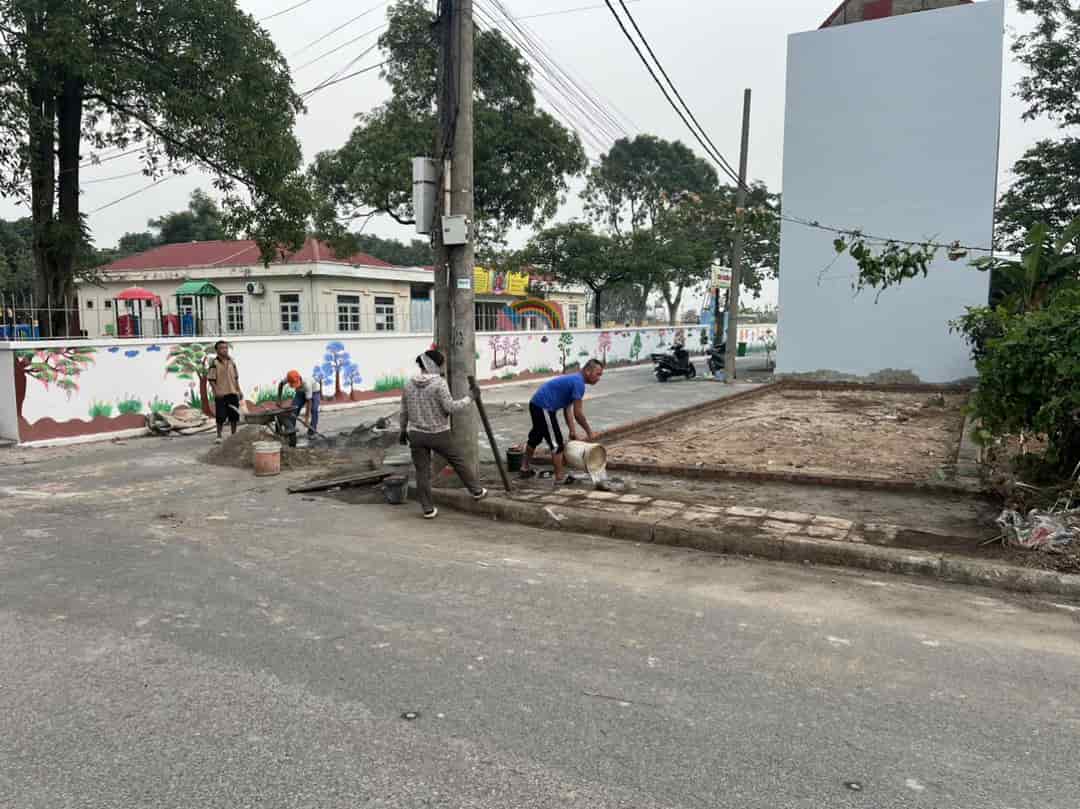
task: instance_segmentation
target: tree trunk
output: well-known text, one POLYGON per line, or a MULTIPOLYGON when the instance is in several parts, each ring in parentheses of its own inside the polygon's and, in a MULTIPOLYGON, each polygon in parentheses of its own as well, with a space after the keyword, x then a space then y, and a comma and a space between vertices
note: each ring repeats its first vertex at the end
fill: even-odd
POLYGON ((83 109, 83 81, 66 76, 61 87, 58 108, 59 182, 59 231, 53 247, 54 264, 51 268, 52 299, 57 307, 52 313, 50 333, 68 336, 72 325, 68 305, 74 294, 74 276, 76 259, 83 239, 82 219, 79 210, 79 172, 83 109))
POLYGON ((16 356, 14 366, 14 383, 17 420, 22 420, 22 415, 27 389, 27 382, 28 378, 26 370, 31 361, 28 359, 22 359, 16 356))
MULTIPOLYGON (((31 210, 33 226, 32 248, 35 267, 34 290, 37 306, 47 306, 51 296, 49 280, 51 259, 50 248, 54 220, 56 155, 55 140, 55 97, 51 89, 52 77, 45 55, 30 45, 27 58, 32 74, 38 78, 28 89, 29 119, 28 135, 30 159, 31 197, 31 210)), ((43 26, 35 19, 28 27, 28 40, 32 43, 43 37, 43 26)), ((42 328, 42 337, 51 336, 48 312, 34 312, 42 328)))
POLYGON ((594 328, 598 329, 602 328, 601 296, 602 290, 601 288, 593 288, 594 298, 594 328))
POLYGON ((215 416, 215 412, 211 409, 209 401, 209 389, 207 379, 205 375, 199 374, 199 387, 201 404, 201 408, 204 415, 211 418, 215 416))

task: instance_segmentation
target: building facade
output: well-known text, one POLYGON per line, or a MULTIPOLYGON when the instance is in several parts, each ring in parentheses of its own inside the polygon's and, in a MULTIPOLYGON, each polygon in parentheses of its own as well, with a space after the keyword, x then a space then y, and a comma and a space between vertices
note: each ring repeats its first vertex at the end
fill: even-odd
MULTIPOLYGON (((81 283, 78 292, 79 324, 88 337, 127 336, 269 336, 277 334, 430 334, 433 330, 433 268, 394 266, 363 253, 341 259, 326 244, 310 238, 298 252, 282 255, 266 266, 254 241, 216 241, 165 245, 118 260, 103 268, 100 283, 81 283), (213 298, 184 293, 184 284, 195 280, 208 282, 221 294, 213 298), (161 305, 117 299, 132 286, 153 294, 161 305)), ((509 305, 533 295, 528 278, 480 287, 478 270, 476 325, 482 331, 543 329, 553 325, 534 314, 515 316, 509 305)), ((584 327, 585 294, 573 291, 550 291, 544 296, 564 314, 566 328, 584 327)))

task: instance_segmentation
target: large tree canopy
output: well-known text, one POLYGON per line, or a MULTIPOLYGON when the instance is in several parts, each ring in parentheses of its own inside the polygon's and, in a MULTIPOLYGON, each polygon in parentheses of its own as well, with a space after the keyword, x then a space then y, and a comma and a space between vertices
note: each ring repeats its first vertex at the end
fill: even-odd
POLYGON ((198 164, 213 173, 232 226, 259 240, 269 253, 276 244, 298 245, 302 241, 309 204, 300 172, 301 151, 291 129, 303 103, 292 87, 287 64, 267 34, 231 0, 0 0, 0 193, 28 201, 33 218, 33 248, 39 299, 62 300, 69 294, 86 228, 80 205, 80 170, 94 161, 89 152, 137 150, 147 176, 158 177, 198 164))
MULTIPOLYGON (((358 245, 347 237, 351 222, 382 213, 405 225, 413 222, 411 165, 412 157, 433 154, 436 142, 436 100, 439 49, 433 16, 424 0, 401 0, 390 9, 388 29, 379 40, 388 58, 384 74, 394 92, 390 101, 358 117, 358 125, 341 149, 318 154, 311 171, 319 203, 315 222, 321 233, 348 250, 358 245)), ((531 83, 531 71, 519 52, 498 32, 486 29, 475 34, 475 206, 479 237, 484 241, 500 241, 511 227, 538 225, 553 216, 568 188, 568 177, 582 173, 587 165, 580 139, 537 106, 531 83)))
POLYGON ((1080 214, 1080 138, 1065 138, 1059 141, 1042 140, 1029 149, 1012 168, 1013 180, 999 201, 996 217, 996 242, 1002 249, 1018 254, 1024 247, 1026 233, 1037 223, 1046 223, 1055 231, 1059 231, 1080 214))

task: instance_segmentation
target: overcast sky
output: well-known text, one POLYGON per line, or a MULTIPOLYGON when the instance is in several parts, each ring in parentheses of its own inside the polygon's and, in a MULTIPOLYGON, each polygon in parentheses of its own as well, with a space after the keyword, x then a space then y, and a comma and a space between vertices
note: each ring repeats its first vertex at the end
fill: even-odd
MULTIPOLYGON (((733 164, 737 160, 742 91, 749 86, 754 92, 750 166, 750 176, 780 190, 787 35, 819 27, 838 0, 639 0, 629 6, 666 68, 716 145, 733 164)), ((597 9, 529 18, 526 23, 545 44, 551 57, 597 91, 597 95, 632 121, 637 130, 693 144, 687 131, 655 87, 605 7, 597 9)), ((310 65, 303 64, 385 22, 386 4, 375 0, 311 0, 304 7, 263 22, 293 66, 296 89, 303 91, 321 82, 374 44, 378 31, 310 65), (370 8, 375 10, 326 40, 305 49, 316 38, 370 8)), ((354 114, 371 108, 387 98, 388 89, 376 71, 334 86, 312 97, 296 129, 306 157, 342 144, 352 129, 354 114)), ((207 177, 193 173, 166 181, 88 218, 98 246, 112 246, 124 232, 145 230, 147 219, 185 206, 193 188, 210 188, 207 177)), ((1022 105, 1010 95, 1022 71, 1007 57, 1001 153, 1002 181, 1007 180, 1009 167, 1033 141, 1055 131, 1047 122, 1021 122, 1022 105)), ((139 169, 137 157, 132 155, 83 170, 83 210, 89 212, 148 185, 145 177, 109 179, 139 169)), ((599 0, 503 0, 514 15, 529 16, 596 4, 599 0)), ((258 18, 294 5, 299 0, 241 0, 240 5, 258 18)), ((372 220, 367 232, 408 240, 415 234, 391 221, 372 220)), ((1029 23, 1011 7, 1007 10, 1006 48, 1016 30, 1025 30, 1029 23)), ((26 216, 27 211, 0 199, 0 218, 26 216)), ((572 198, 558 217, 564 219, 578 214, 581 208, 572 198)), ((359 60, 351 70, 381 61, 376 51, 359 60)), ((492 0, 476 0, 489 8, 492 0)))

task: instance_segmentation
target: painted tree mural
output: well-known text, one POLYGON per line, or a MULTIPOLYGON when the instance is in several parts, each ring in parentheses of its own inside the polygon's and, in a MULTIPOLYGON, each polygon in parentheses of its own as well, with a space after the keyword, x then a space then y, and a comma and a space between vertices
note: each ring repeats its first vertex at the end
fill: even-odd
POLYGON ((607 356, 612 346, 613 341, 611 332, 604 331, 599 335, 597 349, 601 356, 601 358, 606 365, 607 362, 607 356))
POLYGON ((567 361, 574 342, 574 337, 572 333, 568 332, 563 332, 560 337, 558 343, 561 359, 561 365, 564 372, 567 370, 567 361))
POLYGON ((635 361, 639 359, 643 347, 640 333, 635 333, 630 349, 629 358, 630 356, 631 361, 635 361))
POLYGON ((520 339, 516 337, 493 335, 489 338, 488 346, 492 354, 492 360, 491 371, 506 367, 517 366, 520 349, 520 339))
POLYGON ((359 366, 354 363, 350 363, 344 372, 343 378, 345 383, 349 385, 350 397, 355 400, 360 391, 359 389, 363 381, 359 366))
MULTIPOLYGON (((210 400, 207 377, 210 359, 214 353, 213 344, 186 344, 173 346, 167 358, 166 373, 191 383, 193 391, 196 380, 198 384, 198 405, 206 416, 212 417, 214 413, 210 406, 210 400)), ((193 394, 191 404, 196 404, 193 394)))
POLYGON ((57 350, 44 349, 39 351, 17 350, 14 354, 14 380, 17 417, 21 420, 27 389, 28 379, 36 379, 49 389, 51 385, 63 390, 69 398, 78 390, 78 379, 82 372, 95 361, 94 353, 95 349, 88 347, 70 347, 57 350))
POLYGON ((348 398, 343 389, 342 382, 343 373, 347 377, 347 372, 352 363, 351 357, 344 344, 335 340, 326 345, 322 370, 327 380, 332 379, 334 384, 334 401, 344 401, 348 398))

